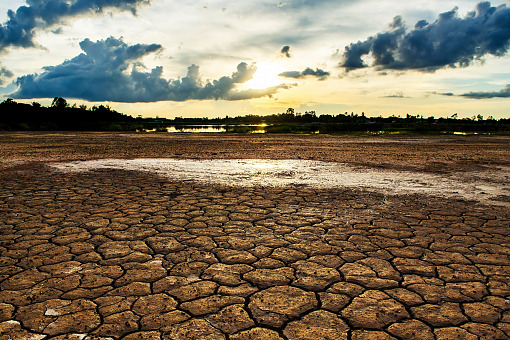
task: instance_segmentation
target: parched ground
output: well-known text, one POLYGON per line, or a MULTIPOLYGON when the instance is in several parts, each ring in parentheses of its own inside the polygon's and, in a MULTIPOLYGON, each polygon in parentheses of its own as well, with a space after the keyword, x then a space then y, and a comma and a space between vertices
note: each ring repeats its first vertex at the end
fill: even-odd
POLYGON ((75 173, 58 172, 46 165, 52 161, 150 157, 208 159, 223 158, 310 159, 409 171, 450 174, 475 170, 490 174, 494 166, 510 166, 510 137, 394 137, 201 135, 70 133, 1 133, 0 138, 0 339, 443 339, 510 339, 510 214, 509 207, 420 195, 398 195, 343 188, 321 190, 298 186, 277 188, 230 186, 171 180, 144 172, 120 170, 105 170, 75 173))

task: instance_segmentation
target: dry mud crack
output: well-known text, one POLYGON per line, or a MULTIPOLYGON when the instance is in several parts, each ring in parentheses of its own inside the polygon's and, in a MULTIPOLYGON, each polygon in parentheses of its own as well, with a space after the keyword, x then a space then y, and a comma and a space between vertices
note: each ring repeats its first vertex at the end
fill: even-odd
MULTIPOLYGON (((230 185, 200 181, 183 181, 156 173, 111 167, 79 172, 56 171, 45 162, 25 163, 3 169, 0 183, 0 339, 417 339, 510 339, 510 213, 507 206, 476 198, 408 192, 388 192, 341 185, 331 187, 288 185, 259 186, 230 185)), ((505 187, 500 177, 480 175, 498 191, 505 187)), ((294 169, 281 178, 299 176, 299 171, 294 169)), ((70 161, 63 156, 55 155, 54 161, 70 161)))

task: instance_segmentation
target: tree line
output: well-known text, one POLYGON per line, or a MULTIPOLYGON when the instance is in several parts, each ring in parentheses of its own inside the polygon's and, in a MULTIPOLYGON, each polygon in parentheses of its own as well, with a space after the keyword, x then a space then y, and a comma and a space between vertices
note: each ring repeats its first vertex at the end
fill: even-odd
POLYGON ((267 125, 266 132, 301 133, 359 133, 367 132, 372 133, 385 132, 436 133, 452 132, 481 133, 499 133, 506 134, 510 133, 510 119, 506 118, 497 120, 490 116, 486 118, 479 114, 470 118, 459 119, 456 113, 447 118, 424 117, 423 115, 414 115, 383 117, 367 117, 363 111, 360 115, 353 112, 334 115, 328 114, 317 115, 315 111, 307 111, 301 113, 292 108, 288 108, 285 112, 262 116, 258 115, 251 115, 217 118, 176 117, 171 119, 157 117, 153 118, 134 117, 115 111, 107 105, 93 106, 89 108, 85 105, 70 105, 65 98, 55 97, 50 106, 46 107, 36 102, 29 104, 19 103, 9 98, 0 103, 0 130, 55 130, 84 131, 166 131, 166 126, 211 125, 225 125, 227 132, 248 133, 255 129, 249 125, 267 125))
POLYGON ((116 125, 123 124, 136 121, 133 117, 118 112, 112 109, 107 105, 94 106, 90 108, 84 105, 77 106, 76 104, 70 105, 64 98, 55 97, 50 106, 46 107, 37 102, 32 102, 31 104, 19 103, 9 98, 0 103, 0 130, 103 130, 114 129, 116 125))

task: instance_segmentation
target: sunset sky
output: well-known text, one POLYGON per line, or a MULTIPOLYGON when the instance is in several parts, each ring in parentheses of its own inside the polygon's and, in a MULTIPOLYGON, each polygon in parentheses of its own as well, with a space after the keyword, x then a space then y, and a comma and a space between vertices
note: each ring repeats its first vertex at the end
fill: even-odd
POLYGON ((301 112, 313 110, 319 114, 364 113, 368 116, 413 115, 444 117, 457 113, 460 118, 476 115, 510 118, 510 2, 501 0, 492 2, 437 0, 426 1, 374 0, 245 0, 239 1, 217 0, 204 1, 176 0, 8 0, 0 2, 0 101, 9 98, 30 103, 35 100, 47 106, 55 96, 64 97, 71 103, 91 105, 106 104, 121 112, 133 115, 168 117, 218 117, 254 114, 261 115, 283 112, 290 106, 301 112))

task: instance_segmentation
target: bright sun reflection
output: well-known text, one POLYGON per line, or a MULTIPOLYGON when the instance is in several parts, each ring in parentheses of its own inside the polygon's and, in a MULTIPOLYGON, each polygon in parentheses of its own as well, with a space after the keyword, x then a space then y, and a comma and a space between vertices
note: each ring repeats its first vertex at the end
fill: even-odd
POLYGON ((243 84, 243 87, 247 89, 262 89, 277 85, 281 83, 281 81, 278 77, 278 74, 281 73, 277 65, 269 63, 264 62, 260 62, 256 64, 257 69, 252 79, 243 84))

